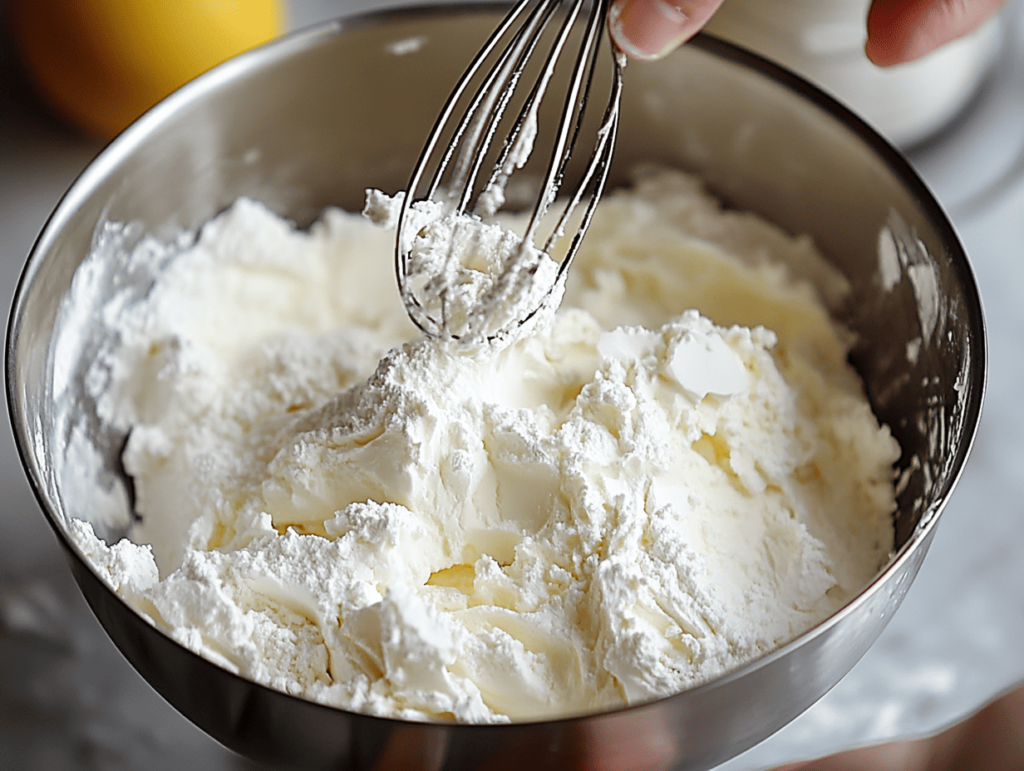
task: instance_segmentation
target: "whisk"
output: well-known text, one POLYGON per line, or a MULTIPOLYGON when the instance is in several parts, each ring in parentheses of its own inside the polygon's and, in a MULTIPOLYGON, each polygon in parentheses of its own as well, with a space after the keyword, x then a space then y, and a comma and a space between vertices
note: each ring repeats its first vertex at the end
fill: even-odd
MULTIPOLYGON (((519 0, 491 35, 458 82, 435 123, 412 174, 399 214, 395 265, 400 294, 412 322, 431 337, 494 339, 525 324, 547 304, 557 304, 568 269, 578 250, 606 184, 618 126, 625 59, 608 38, 605 24, 610 0, 519 0), (413 242, 423 235, 424 223, 443 217, 489 217, 504 205, 510 177, 527 163, 537 137, 546 141, 539 108, 559 68, 573 67, 564 87, 564 108, 557 114, 549 161, 534 191, 530 218, 521 239, 505 246, 506 266, 478 299, 481 305, 501 300, 503 294, 517 293, 521 303, 512 317, 494 321, 483 307, 453 329, 449 311, 451 286, 413 257, 413 242), (591 136, 584 123, 605 41, 611 52, 607 107, 591 136), (582 170, 574 163, 571 191, 562 191, 571 159, 585 134, 594 147, 582 170), (568 230, 571 239, 555 270, 537 270, 568 230), (485 183, 480 174, 488 157, 496 159, 485 183), (500 150, 492 147, 503 125, 508 127, 500 150), (543 277, 547 285, 528 287, 543 277), (575 59, 566 51, 576 45, 575 59)), ((450 242, 440 248, 454 249, 450 242)))

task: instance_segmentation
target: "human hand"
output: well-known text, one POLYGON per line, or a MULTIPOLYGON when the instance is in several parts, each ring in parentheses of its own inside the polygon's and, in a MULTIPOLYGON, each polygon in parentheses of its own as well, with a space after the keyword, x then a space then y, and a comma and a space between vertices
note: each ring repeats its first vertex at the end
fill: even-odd
POLYGON ((609 28, 616 45, 629 57, 642 60, 652 60, 662 57, 697 33, 708 21, 724 0, 614 0, 609 11, 609 28))
MULTIPOLYGON (((865 50, 869 59, 881 66, 889 66, 914 60, 942 45, 973 30, 1002 7, 1006 0, 872 0, 867 21, 867 39, 865 50)), ((631 58, 647 60, 660 58, 691 37, 703 27, 724 0, 614 0, 610 12, 609 26, 615 43, 631 58)))
POLYGON ((933 737, 911 741, 896 742, 851 751, 809 762, 785 766, 774 771, 957 771, 961 769, 983 769, 987 771, 1020 771, 1024 766, 1024 687, 1019 687, 994 701, 973 716, 933 737))
POLYGON ((918 0, 873 0, 868 14, 867 25, 868 36, 865 51, 869 59, 879 66, 889 66, 914 60, 951 41, 972 31, 1002 8, 1006 0, 929 0, 925 3, 918 0))

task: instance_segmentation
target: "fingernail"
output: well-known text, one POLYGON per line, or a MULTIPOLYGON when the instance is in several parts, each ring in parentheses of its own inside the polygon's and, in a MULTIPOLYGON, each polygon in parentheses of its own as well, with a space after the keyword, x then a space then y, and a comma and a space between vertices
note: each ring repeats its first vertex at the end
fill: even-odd
POLYGON ((690 16, 683 11, 679 3, 668 0, 616 0, 609 10, 609 27, 613 40, 626 55, 636 59, 651 60, 663 57, 694 33, 693 22, 690 16))

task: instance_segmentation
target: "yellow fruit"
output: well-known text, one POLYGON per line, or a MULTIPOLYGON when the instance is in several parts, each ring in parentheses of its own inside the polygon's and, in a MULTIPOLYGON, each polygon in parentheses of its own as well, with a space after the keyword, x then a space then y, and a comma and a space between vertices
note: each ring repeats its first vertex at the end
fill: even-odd
POLYGON ((44 100, 57 112, 83 128, 104 136, 112 136, 169 93, 208 69, 241 52, 272 39, 282 31, 284 24, 283 0, 6 0, 9 31, 21 64, 44 100))

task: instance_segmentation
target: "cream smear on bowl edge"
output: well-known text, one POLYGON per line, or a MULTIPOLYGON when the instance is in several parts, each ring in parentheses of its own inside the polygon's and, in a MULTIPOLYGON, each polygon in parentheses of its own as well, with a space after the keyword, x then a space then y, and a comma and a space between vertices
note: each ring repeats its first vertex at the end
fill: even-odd
POLYGON ((123 599, 180 643, 243 677, 340 708, 413 719, 501 722, 578 714, 672 694, 713 678, 781 645, 825 618, 868 584, 891 553, 896 441, 875 419, 846 356, 853 337, 828 315, 848 287, 804 236, 792 237, 750 214, 724 210, 692 178, 675 171, 648 169, 631 189, 606 194, 573 266, 560 308, 525 336, 473 351, 416 335, 393 286, 394 234, 333 208, 305 232, 245 198, 202 228, 195 238, 168 245, 144 239, 132 254, 133 269, 152 270, 154 284, 144 296, 116 296, 104 309, 105 337, 86 377, 102 423, 129 436, 123 455, 140 517, 127 539, 108 547, 82 520, 72 520, 71 535, 95 569, 123 599))

